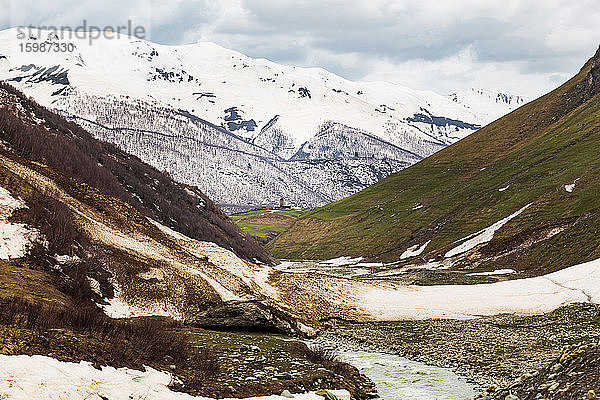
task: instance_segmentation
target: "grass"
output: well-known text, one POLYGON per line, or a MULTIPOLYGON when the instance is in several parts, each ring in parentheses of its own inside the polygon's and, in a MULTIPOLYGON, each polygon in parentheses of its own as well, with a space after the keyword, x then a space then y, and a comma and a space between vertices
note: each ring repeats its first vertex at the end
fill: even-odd
POLYGON ((104 365, 142 369, 147 365, 160 370, 170 370, 172 365, 176 367, 177 375, 185 386, 173 388, 190 392, 202 390, 208 383, 212 382, 219 369, 216 352, 211 347, 192 345, 188 334, 180 330, 181 325, 170 320, 158 318, 148 318, 128 320, 116 320, 108 318, 98 308, 79 308, 58 306, 31 302, 18 298, 0 300, 0 353, 9 355, 24 354, 40 354, 47 355, 62 361, 92 361, 97 368, 104 365))
POLYGON ((275 257, 282 259, 327 259, 339 256, 364 256, 371 260, 394 261, 410 246, 432 240, 422 256, 432 258, 450 248, 453 242, 494 223, 531 202, 532 206, 497 233, 498 240, 508 238, 516 245, 527 239, 521 235, 544 225, 571 222, 562 233, 496 263, 505 262, 515 269, 528 270, 533 274, 583 262, 600 257, 600 236, 597 228, 600 224, 600 164, 596 163, 600 150, 600 95, 580 104, 581 88, 590 69, 589 63, 578 75, 558 89, 526 105, 464 139, 415 165, 385 179, 357 194, 301 215, 292 227, 268 244, 275 257), (580 178, 573 193, 565 192, 564 186, 580 178), (508 190, 498 191, 509 185, 508 190))
POLYGON ((52 277, 46 272, 30 268, 27 264, 0 260, 0 302, 3 299, 16 297, 38 302, 65 306, 70 302, 69 298, 52 285, 52 277))
POLYGON ((420 286, 445 285, 466 285, 485 284, 498 282, 497 278, 490 276, 468 276, 467 274, 459 272, 437 271, 426 271, 426 273, 422 276, 416 279, 413 284, 420 286))
POLYGON ((252 210, 232 215, 231 217, 234 223, 240 227, 245 232, 256 237, 270 239, 286 231, 304 211, 298 210, 252 210))
POLYGON ((111 362, 124 363, 137 363, 141 361, 152 363, 161 363, 166 356, 175 364, 184 365, 190 362, 192 354, 186 337, 175 333, 170 328, 172 323, 161 319, 115 320, 107 317, 97 308, 84 308, 62 307, 31 302, 18 298, 10 298, 2 301, 0 311, 0 324, 7 326, 35 331, 41 334, 50 330, 65 329, 82 334, 90 335, 97 339, 110 344, 113 351, 111 362))

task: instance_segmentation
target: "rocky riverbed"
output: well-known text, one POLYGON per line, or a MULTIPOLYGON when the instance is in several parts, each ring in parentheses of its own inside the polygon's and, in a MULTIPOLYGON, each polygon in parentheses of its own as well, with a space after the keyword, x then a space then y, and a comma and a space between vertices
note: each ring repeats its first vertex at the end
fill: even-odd
POLYGON ((431 365, 451 368, 474 383, 482 390, 490 386, 500 387, 509 386, 524 375, 533 374, 551 364, 569 346, 596 343, 600 340, 600 307, 589 304, 576 304, 565 306, 548 314, 536 316, 525 316, 505 315, 466 320, 438 320, 354 323, 342 322, 330 322, 329 331, 321 337, 341 338, 345 341, 353 343, 356 349, 394 354, 431 365))

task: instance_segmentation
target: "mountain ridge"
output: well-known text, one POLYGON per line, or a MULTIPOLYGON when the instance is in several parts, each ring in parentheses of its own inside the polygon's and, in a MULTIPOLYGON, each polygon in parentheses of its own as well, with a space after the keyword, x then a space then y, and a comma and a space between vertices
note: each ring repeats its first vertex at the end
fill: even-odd
MULTIPOLYGON (((167 149, 177 146, 177 138, 168 139, 161 158, 146 156, 149 151, 142 138, 134 137, 140 143, 129 144, 128 151, 161 170, 166 170, 180 181, 197 186, 220 204, 233 204, 248 208, 276 205, 282 197, 287 203, 302 207, 313 207, 345 197, 376 182, 379 178, 401 169, 467 135, 516 105, 507 104, 481 115, 461 102, 430 92, 413 90, 384 82, 351 82, 319 68, 302 68, 253 59, 210 43, 203 43, 181 46, 163 46, 136 39, 85 41, 51 38, 40 37, 17 40, 14 29, 0 32, 3 49, 0 64, 0 78, 8 80, 46 106, 61 112, 66 117, 112 120, 114 127, 138 128, 152 122, 154 131, 179 134, 193 124, 199 129, 211 129, 223 144, 222 155, 202 146, 202 140, 197 140, 195 153, 167 149), (271 157, 289 162, 279 165, 269 165, 225 152, 227 146, 242 147, 242 142, 266 150, 271 157), (21 43, 51 44, 55 42, 74 44, 73 53, 23 53, 16 51, 21 43), (203 173, 192 175, 181 166, 181 157, 211 159, 209 166, 195 165, 203 173), (167 118, 151 117, 167 107, 173 114, 183 112, 189 119, 176 128, 167 118), (140 107, 136 112, 150 116, 145 122, 141 116, 123 115, 120 106, 140 107), (355 153, 370 155, 362 160, 370 168, 355 171, 355 153), (324 140, 318 136, 334 124, 338 132, 324 140), (98 102, 97 107, 80 104, 83 97, 88 102, 98 102)), ((86 128, 97 138, 110 141, 105 132, 87 124, 86 128)))

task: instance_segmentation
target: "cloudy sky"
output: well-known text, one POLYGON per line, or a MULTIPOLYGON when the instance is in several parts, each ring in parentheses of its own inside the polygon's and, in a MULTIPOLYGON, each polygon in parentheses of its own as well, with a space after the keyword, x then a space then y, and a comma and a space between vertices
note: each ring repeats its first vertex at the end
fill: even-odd
POLYGON ((134 0, 127 2, 116 0, 74 2, 67 0, 0 0, 1 16, 0 27, 23 25, 67 25, 76 27, 86 20, 88 25, 105 26, 124 25, 129 20, 145 27, 151 40, 162 44, 183 44, 205 39, 253 57, 266 58, 276 62, 305 66, 320 66, 351 80, 384 80, 419 89, 430 89, 444 94, 470 87, 498 89, 517 94, 533 97, 557 86, 575 73, 600 45, 600 0, 253 0, 134 0))

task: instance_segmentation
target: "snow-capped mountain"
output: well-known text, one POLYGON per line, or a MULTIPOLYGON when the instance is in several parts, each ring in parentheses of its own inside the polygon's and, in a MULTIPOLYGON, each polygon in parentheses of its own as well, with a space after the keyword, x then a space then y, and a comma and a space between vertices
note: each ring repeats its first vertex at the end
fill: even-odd
POLYGON ((518 108, 529 101, 521 96, 503 93, 504 92, 494 90, 469 88, 471 89, 459 91, 448 96, 453 101, 464 106, 469 109, 473 110, 489 119, 497 118, 505 114, 518 108))
POLYGON ((8 81, 44 105, 75 121, 100 139, 112 142, 158 168, 167 171, 177 180, 197 186, 227 209, 275 204, 282 198, 297 206, 316 206, 345 197, 455 142, 518 105, 512 100, 479 109, 481 103, 491 102, 482 95, 448 97, 382 82, 352 82, 318 68, 303 68, 281 65, 262 59, 254 59, 207 42, 181 46, 165 46, 134 38, 86 40, 69 37, 68 33, 45 32, 20 39, 17 28, 0 32, 0 79, 8 81), (28 43, 46 51, 28 52, 23 50, 28 43), (56 51, 61 45, 69 51, 56 51))

